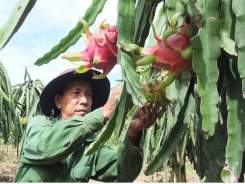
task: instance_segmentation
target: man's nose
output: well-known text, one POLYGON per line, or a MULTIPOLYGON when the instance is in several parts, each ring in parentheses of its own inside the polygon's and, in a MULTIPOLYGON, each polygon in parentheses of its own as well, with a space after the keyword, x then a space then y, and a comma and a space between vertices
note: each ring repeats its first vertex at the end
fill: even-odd
POLYGON ((87 104, 87 99, 85 95, 80 95, 79 99, 79 103, 82 104, 87 104))

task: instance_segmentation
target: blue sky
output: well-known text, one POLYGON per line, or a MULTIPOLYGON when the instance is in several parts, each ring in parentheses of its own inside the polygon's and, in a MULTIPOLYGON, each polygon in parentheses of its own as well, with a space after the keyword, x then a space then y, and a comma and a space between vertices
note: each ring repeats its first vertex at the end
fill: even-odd
MULTIPOLYGON (((19 30, 8 43, 0 52, 0 59, 4 64, 8 72, 12 85, 24 82, 24 76, 25 66, 27 68, 32 80, 41 79, 45 85, 53 78, 57 76, 60 72, 68 68, 75 67, 69 61, 61 58, 62 54, 57 58, 46 64, 39 66, 34 65, 34 62, 41 57, 60 41, 64 37, 69 33, 69 31, 75 27, 80 18, 84 16, 85 12, 92 2, 92 0, 64 0, 60 1, 56 0, 38 0, 22 26, 19 30)), ((107 0, 104 10, 97 18, 95 24, 89 29, 92 33, 98 28, 100 23, 104 20, 112 26, 116 24, 117 12, 117 0, 107 0)), ((0 0, 0 26, 2 26, 7 20, 13 8, 18 2, 18 0, 0 0)), ((112 71, 110 72, 108 76, 113 86, 118 83, 114 80, 119 80, 121 77, 121 70, 119 65, 116 65, 112 71)), ((82 38, 73 46, 68 49, 68 52, 75 52, 83 50, 85 47, 83 39, 82 38)))

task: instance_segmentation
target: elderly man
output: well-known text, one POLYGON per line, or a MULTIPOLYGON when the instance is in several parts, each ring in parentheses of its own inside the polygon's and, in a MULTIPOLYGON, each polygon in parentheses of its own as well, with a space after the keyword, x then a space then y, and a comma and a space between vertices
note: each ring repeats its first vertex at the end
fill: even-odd
POLYGON ((141 131, 149 127, 154 123, 156 116, 156 106, 149 104, 146 105, 150 110, 145 112, 145 108, 139 108, 134 115, 130 124, 124 140, 120 145, 116 152, 106 144, 95 153, 87 156, 84 155, 84 151, 95 138, 98 131, 100 131, 109 119, 116 106, 116 99, 120 96, 121 90, 118 86, 113 91, 109 98, 110 88, 110 84, 108 78, 100 79, 93 79, 93 72, 100 74, 97 70, 91 70, 82 74, 76 74, 74 69, 68 69, 47 84, 42 93, 40 99, 40 106, 44 115, 41 115, 31 118, 27 125, 26 134, 21 157, 14 182, 87 182, 91 179, 106 182, 133 182, 140 172, 142 167, 142 151, 140 145, 140 139, 141 131))

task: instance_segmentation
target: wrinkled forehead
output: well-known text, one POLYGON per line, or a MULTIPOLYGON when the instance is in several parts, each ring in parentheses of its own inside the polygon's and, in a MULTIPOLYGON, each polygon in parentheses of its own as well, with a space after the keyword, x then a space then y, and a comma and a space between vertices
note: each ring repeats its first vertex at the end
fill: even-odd
POLYGON ((74 78, 76 79, 72 79, 66 83, 62 90, 62 92, 63 92, 72 88, 78 87, 81 88, 86 88, 84 89, 92 91, 91 83, 86 79, 82 78, 74 78))

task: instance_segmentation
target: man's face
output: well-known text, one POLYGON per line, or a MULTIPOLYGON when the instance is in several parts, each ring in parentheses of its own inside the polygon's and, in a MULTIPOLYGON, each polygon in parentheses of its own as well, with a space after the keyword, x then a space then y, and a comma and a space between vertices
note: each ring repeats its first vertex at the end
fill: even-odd
POLYGON ((62 95, 56 95, 55 98, 55 102, 58 109, 60 109, 60 115, 63 120, 69 119, 73 117, 74 116, 83 116, 91 111, 92 101, 92 95, 91 86, 89 82, 85 80, 79 79, 75 79, 68 83, 65 87, 62 95))

